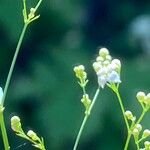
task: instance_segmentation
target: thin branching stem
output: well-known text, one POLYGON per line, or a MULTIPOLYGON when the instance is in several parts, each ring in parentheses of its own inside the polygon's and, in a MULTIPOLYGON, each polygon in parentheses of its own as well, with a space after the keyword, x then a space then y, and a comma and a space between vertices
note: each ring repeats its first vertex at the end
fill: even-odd
POLYGON ((89 109, 89 113, 86 114, 84 118, 79 131, 74 145, 73 150, 76 150, 79 143, 79 141, 81 137, 82 133, 86 123, 90 113, 96 101, 100 91, 99 87, 98 89, 97 89, 91 104, 89 109))

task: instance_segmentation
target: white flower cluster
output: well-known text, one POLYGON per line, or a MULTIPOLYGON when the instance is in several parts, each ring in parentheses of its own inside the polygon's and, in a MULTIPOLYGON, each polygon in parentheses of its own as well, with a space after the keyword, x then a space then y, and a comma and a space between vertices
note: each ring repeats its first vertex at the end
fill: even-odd
POLYGON ((109 53, 108 49, 104 48, 101 48, 99 51, 99 55, 96 59, 96 60, 93 64, 94 70, 95 70, 98 77, 98 82, 100 87, 103 88, 104 88, 105 84, 108 83, 119 83, 121 82, 120 77, 121 64, 120 60, 116 59, 111 60, 113 59, 112 58, 109 54, 109 53))

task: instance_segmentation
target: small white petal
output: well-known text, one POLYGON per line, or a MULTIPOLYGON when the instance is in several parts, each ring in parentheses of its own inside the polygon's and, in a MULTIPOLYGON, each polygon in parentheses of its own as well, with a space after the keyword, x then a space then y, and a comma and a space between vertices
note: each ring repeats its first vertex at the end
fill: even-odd
POLYGON ((0 104, 1 106, 3 95, 3 90, 0 86, 0 104))
POLYGON ((100 69, 97 73, 98 76, 102 76, 107 74, 108 70, 106 67, 104 67, 100 69))
POLYGON ((120 77, 120 76, 116 71, 112 71, 109 75, 108 78, 108 82, 113 83, 120 83, 121 82, 120 77))
POLYGON ((101 88, 105 88, 104 87, 107 82, 107 80, 106 76, 98 76, 98 83, 101 88))

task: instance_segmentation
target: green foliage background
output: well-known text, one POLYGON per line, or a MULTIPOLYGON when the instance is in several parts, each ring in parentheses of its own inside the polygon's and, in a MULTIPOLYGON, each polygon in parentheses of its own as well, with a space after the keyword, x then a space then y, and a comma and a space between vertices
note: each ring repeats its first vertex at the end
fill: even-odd
MULTIPOLYGON (((121 92, 126 109, 131 109, 133 113, 139 115, 141 110, 139 105, 136 101, 135 96, 137 91, 142 90, 146 92, 150 92, 150 56, 146 55, 139 47, 132 47, 130 41, 127 30, 130 22, 136 17, 141 14, 150 13, 150 2, 147 0, 132 0, 113 1, 105 0, 66 0, 62 1, 58 0, 44 0, 39 12, 41 15, 40 19, 32 24, 29 28, 25 37, 12 78, 5 105, 5 118, 12 150, 33 149, 28 142, 21 140, 12 133, 10 126, 10 119, 12 115, 18 115, 22 119, 22 123, 25 130, 32 129, 40 135, 44 137, 46 145, 48 150, 68 150, 72 149, 74 141, 84 115, 84 109, 80 101, 82 94, 81 90, 78 85, 73 72, 73 67, 78 64, 82 64, 86 66, 89 80, 88 92, 92 98, 97 87, 97 79, 92 67, 92 63, 96 56, 99 47, 104 46, 109 48, 112 55, 122 60, 122 77, 121 92)), ((126 137, 126 132, 119 105, 115 96, 107 87, 101 93, 85 129, 78 149, 95 150, 108 150, 112 149, 119 150, 123 149, 124 142, 126 137)), ((4 87, 4 85, 18 39, 23 26, 22 11, 22 0, 0 0, 0 86, 4 87)), ((150 128, 148 113, 143 124, 145 128, 150 128)), ((29 8, 37 2, 36 0, 28 1, 29 8)), ((135 149, 133 143, 131 143, 131 149, 135 149)))

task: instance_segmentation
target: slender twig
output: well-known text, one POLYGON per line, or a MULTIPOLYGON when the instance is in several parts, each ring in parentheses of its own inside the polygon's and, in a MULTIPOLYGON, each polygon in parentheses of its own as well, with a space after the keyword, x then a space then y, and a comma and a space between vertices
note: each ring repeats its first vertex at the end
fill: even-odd
POLYGON ((86 123, 90 113, 96 101, 100 91, 99 87, 98 89, 97 89, 91 104, 89 110, 87 111, 89 111, 85 116, 82 123, 79 131, 74 145, 73 150, 76 150, 79 143, 80 138, 81 136, 86 123))
POLYGON ((21 35, 18 42, 14 56, 12 61, 10 69, 8 75, 5 86, 4 91, 4 93, 2 101, 2 105, 4 105, 5 100, 8 89, 12 75, 16 61, 20 48, 25 34, 26 29, 28 24, 25 24, 22 31, 21 35))
POLYGON ((10 148, 7 135, 6 128, 5 126, 3 112, 4 108, 1 107, 0 110, 0 123, 2 135, 3 140, 4 144, 4 146, 5 150, 9 150, 10 148))

